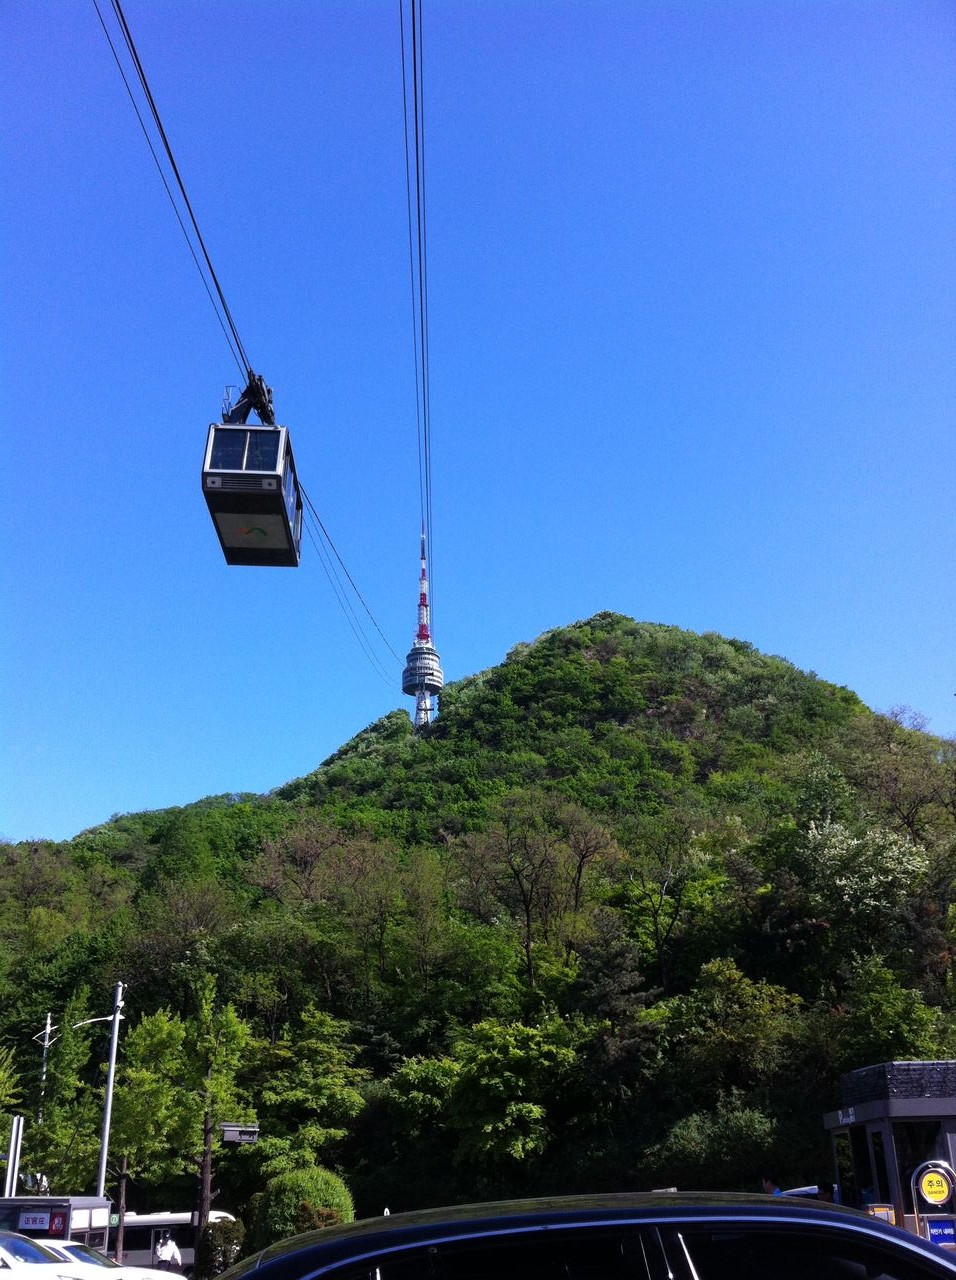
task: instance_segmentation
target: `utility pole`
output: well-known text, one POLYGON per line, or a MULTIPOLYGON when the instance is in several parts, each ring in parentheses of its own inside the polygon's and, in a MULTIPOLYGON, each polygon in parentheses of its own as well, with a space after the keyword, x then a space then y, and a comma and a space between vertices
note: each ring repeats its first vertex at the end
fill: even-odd
MULTIPOLYGON (((124 983, 120 982, 115 985, 113 1011, 111 1015, 86 1019, 71 1025, 73 1030, 101 1022, 112 1022, 112 1031, 101 1137, 101 1147, 97 1187, 97 1195, 101 1197, 105 1195, 106 1168, 119 1030, 119 1023, 122 1017, 124 983)), ((42 1044, 42 1058, 40 1082, 40 1095, 37 1118, 38 1123, 42 1123, 49 1051, 50 1047, 59 1037, 60 1027, 52 1022, 52 1015, 48 1011, 44 1030, 32 1038, 42 1044)))
POLYGON ((124 983, 117 982, 114 993, 114 1003, 112 1017, 112 1029, 103 1118, 100 1155, 96 1194, 100 1197, 105 1196, 106 1171, 116 1063, 118 1045, 119 1025, 122 1016, 124 983))
POLYGON ((38 1124, 43 1122, 43 1109, 49 1050, 52 1040, 52 1034, 53 1030, 51 1014, 48 1010, 44 1031, 38 1036, 33 1036, 34 1040, 38 1040, 42 1037, 42 1055, 39 1103, 37 1117, 38 1124))

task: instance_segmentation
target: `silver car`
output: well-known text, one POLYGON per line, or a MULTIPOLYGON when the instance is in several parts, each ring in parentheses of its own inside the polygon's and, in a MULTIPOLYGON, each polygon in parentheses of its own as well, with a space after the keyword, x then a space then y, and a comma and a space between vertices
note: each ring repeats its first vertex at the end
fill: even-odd
POLYGON ((82 1242, 49 1238, 41 1238, 38 1242, 66 1262, 70 1263, 72 1270, 84 1280, 170 1280, 170 1272, 156 1269, 118 1263, 99 1251, 82 1242))
MULTIPOLYGON (((24 1269, 40 1267, 46 1269, 40 1274, 47 1280, 81 1280, 79 1271, 56 1254, 34 1239, 16 1232, 3 1229, 0 1233, 0 1269, 23 1273, 24 1269)), ((32 1275, 39 1274, 33 1270, 32 1275)))

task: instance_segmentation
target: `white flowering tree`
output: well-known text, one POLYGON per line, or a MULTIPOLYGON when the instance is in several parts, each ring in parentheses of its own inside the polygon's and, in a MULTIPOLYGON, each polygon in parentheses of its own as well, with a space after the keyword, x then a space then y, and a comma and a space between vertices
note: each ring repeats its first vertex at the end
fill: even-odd
POLYGON ((930 865, 926 851, 907 837, 879 826, 856 835, 840 822, 809 823, 805 839, 805 865, 809 875, 807 889, 814 908, 827 917, 862 930, 877 946, 899 918, 901 905, 918 891, 930 865))

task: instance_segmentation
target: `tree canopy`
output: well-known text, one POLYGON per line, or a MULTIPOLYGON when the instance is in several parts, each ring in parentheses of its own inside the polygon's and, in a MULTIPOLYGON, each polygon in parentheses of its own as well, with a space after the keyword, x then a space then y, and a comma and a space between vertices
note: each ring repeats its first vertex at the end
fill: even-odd
POLYGON ((265 796, 225 795, 173 810, 119 816, 69 841, 0 845, 0 1105, 26 1114, 23 1165, 59 1191, 91 1191, 98 1149, 105 1055, 103 1028, 75 1026, 106 1007, 115 981, 127 984, 111 1146, 110 1183, 123 1167, 131 1206, 217 1200, 262 1235, 264 1204, 291 1215, 368 1213, 494 1195, 629 1189, 676 1183, 755 1189, 761 1163, 805 1183, 827 1164, 819 1117, 834 1104, 840 1072, 892 1058, 954 1055, 956 751, 903 712, 875 716, 853 694, 738 641, 602 614, 516 647, 502 665, 446 687, 438 720, 419 733, 401 710, 366 728, 313 772, 265 796), (226 1150, 217 1127, 223 1121, 259 1122, 259 1144, 226 1150), (50 1010, 62 1033, 50 1048, 44 1082, 35 1037, 50 1010))

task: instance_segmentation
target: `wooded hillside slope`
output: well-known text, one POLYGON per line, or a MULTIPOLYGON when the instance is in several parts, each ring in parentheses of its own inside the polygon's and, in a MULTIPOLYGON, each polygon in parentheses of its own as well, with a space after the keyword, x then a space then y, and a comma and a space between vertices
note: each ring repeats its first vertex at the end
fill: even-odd
POLYGON ((311 774, 264 796, 219 796, 184 808, 121 816, 68 842, 0 846, 0 1108, 26 1113, 24 1167, 45 1170, 55 1191, 90 1191, 96 1172, 105 1034, 72 1024, 108 1013, 114 982, 128 984, 110 1161, 127 1160, 133 1204, 184 1199, 202 1153, 204 1122, 258 1118, 260 1143, 215 1154, 220 1206, 241 1213, 270 1175, 319 1163, 340 1172, 363 1213, 514 1194, 671 1186, 756 1189, 761 1165, 798 1184, 830 1175, 821 1120, 843 1071, 892 1058, 956 1056, 953 986, 956 750, 901 715, 874 716, 855 695, 740 642, 602 614, 516 647, 500 666, 447 687, 437 722, 416 736, 403 709, 370 726, 311 774), (40 1033, 49 1010, 62 1030, 50 1053, 40 1123, 40 1033))

